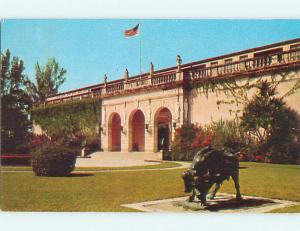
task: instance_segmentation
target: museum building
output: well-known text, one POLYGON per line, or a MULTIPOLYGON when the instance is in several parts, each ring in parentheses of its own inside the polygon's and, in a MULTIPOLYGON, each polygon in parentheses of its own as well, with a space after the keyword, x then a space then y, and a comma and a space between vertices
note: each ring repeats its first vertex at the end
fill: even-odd
MULTIPOLYGON (((280 81, 278 88, 279 95, 283 95, 300 80, 300 38, 249 49, 189 63, 182 63, 182 58, 178 55, 174 66, 159 70, 155 70, 154 65, 150 63, 149 72, 134 76, 129 76, 129 71, 125 70, 124 77, 110 82, 105 74, 103 83, 98 84, 57 94, 46 99, 43 105, 58 104, 69 101, 76 101, 89 98, 95 98, 99 100, 100 113, 99 120, 99 133, 102 148, 106 151, 143 152, 156 152, 164 148, 168 148, 172 141, 175 129, 186 123, 191 123, 203 125, 208 124, 214 121, 232 119, 241 112, 242 105, 235 103, 220 103, 232 100, 239 87, 245 86, 261 79, 272 81, 280 81)), ((285 98, 288 106, 300 113, 300 90, 285 98)), ((42 131, 41 127, 35 123, 34 132, 39 135, 42 131)), ((249 88, 247 96, 251 97, 255 91, 249 88)))

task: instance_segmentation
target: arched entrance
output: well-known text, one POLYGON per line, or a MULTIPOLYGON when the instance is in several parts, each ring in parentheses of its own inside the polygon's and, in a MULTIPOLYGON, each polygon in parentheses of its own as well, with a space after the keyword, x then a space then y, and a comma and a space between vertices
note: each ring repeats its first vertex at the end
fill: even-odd
POLYGON ((132 112, 129 119, 129 150, 132 151, 141 151, 139 152, 145 151, 145 118, 143 112, 140 110, 136 110, 132 112))
POLYGON ((118 113, 112 113, 109 119, 108 124, 108 150, 111 151, 121 151, 121 119, 118 113))
POLYGON ((172 119, 172 115, 169 109, 165 107, 161 107, 156 113, 154 119, 154 150, 157 151, 164 150, 164 149, 168 150, 170 148, 170 144, 172 139, 172 125, 171 127, 172 119))

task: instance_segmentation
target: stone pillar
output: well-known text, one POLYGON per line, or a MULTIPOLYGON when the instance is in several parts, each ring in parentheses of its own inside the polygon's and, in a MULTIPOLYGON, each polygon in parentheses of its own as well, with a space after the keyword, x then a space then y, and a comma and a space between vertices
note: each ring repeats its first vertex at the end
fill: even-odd
POLYGON ((106 106, 103 106, 102 108, 101 129, 101 146, 104 151, 108 151, 108 123, 107 119, 106 106))
MULTIPOLYGON (((125 101, 124 104, 123 113, 120 113, 121 119, 121 125, 123 128, 121 132, 121 151, 124 152, 129 152, 129 131, 130 133, 129 129, 130 123, 129 125, 129 120, 128 115, 129 117, 127 110, 127 105, 125 101)), ((125 74, 127 73, 128 75, 128 71, 126 68, 125 74)))
POLYGON ((125 125, 127 124, 122 124, 120 125, 124 128, 122 129, 121 130, 121 152, 129 152, 128 141, 129 143, 129 131, 128 126, 125 125))
POLYGON ((154 130, 153 123, 152 124, 146 123, 145 126, 145 152, 152 152, 153 150, 153 134, 154 130), (148 124, 148 129, 147 127, 148 124))

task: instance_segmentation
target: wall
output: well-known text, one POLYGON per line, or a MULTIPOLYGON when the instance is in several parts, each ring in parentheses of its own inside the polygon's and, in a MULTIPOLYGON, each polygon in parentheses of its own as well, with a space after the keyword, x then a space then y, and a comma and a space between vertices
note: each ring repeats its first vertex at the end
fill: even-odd
POLYGON ((101 135, 102 146, 104 150, 108 150, 108 133, 107 128, 109 116, 116 111, 121 116, 121 126, 123 126, 123 131, 121 134, 121 151, 128 151, 132 149, 130 140, 132 139, 132 131, 130 131, 130 118, 138 108, 143 112, 145 119, 145 124, 148 124, 148 132, 145 128, 145 151, 150 152, 155 151, 155 134, 154 117, 156 112, 162 107, 166 107, 172 112, 172 123, 176 123, 179 128, 183 122, 183 89, 179 88, 167 90, 156 90, 138 93, 131 95, 121 95, 103 99, 102 110, 102 122, 103 131, 101 135))
MULTIPOLYGON (((198 89, 192 89, 191 94, 189 101, 191 108, 191 123, 196 123, 204 125, 222 119, 231 119, 235 117, 235 111, 242 110, 244 105, 228 104, 217 104, 217 102, 221 100, 228 101, 235 99, 229 96, 223 91, 218 91, 214 92, 210 91, 207 95, 203 92, 198 89)), ((288 74, 285 82, 281 83, 277 88, 279 93, 278 96, 283 96, 296 82, 300 80, 300 70, 296 71, 288 74)), ((294 109, 300 114, 300 92, 299 89, 296 93, 285 98, 287 105, 294 109)), ((248 98, 250 99, 256 91, 255 89, 248 90, 248 98)), ((242 85, 242 84, 246 82, 248 78, 238 80, 238 84, 242 85)), ((261 76, 265 79, 271 80, 271 74, 261 76)), ((256 81, 260 78, 252 78, 251 83, 256 81)), ((280 75, 278 74, 274 76, 278 80, 280 79, 280 75)))

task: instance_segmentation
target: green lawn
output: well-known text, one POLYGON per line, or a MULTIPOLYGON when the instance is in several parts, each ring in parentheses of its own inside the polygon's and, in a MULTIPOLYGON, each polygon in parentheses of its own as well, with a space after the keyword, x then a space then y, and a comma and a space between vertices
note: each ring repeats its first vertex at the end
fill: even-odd
MULTIPOLYGON (((32 172, 20 173, 2 173, 2 209, 13 211, 134 211, 120 206, 121 204, 176 197, 186 195, 183 192, 183 183, 181 177, 182 169, 176 169, 172 170, 145 171, 133 172, 109 172, 75 175, 68 177, 61 177, 57 178, 45 177, 35 177, 32 172)), ((242 194, 284 199, 296 201, 300 201, 300 166, 250 163, 241 163, 240 180, 242 194)), ((225 182, 221 191, 231 193, 235 192, 232 180, 225 182)), ((278 210, 275 212, 300 212, 300 205, 282 210, 278 210)))

